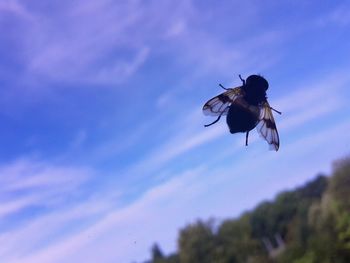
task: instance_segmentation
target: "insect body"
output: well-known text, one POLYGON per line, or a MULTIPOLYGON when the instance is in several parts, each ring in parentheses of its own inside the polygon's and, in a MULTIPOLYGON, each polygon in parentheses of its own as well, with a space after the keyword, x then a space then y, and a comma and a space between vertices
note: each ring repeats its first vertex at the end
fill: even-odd
POLYGON ((278 133, 271 109, 280 114, 281 113, 270 106, 267 100, 266 91, 268 88, 268 81, 259 75, 251 75, 244 81, 239 74, 239 76, 243 83, 243 85, 238 87, 226 89, 221 84, 219 85, 227 91, 207 101, 203 107, 203 113, 206 115, 219 116, 214 122, 204 126, 207 127, 212 125, 220 120, 221 116, 227 116, 226 121, 231 133, 246 132, 246 145, 248 145, 248 138, 249 132, 256 127, 261 136, 268 142, 270 146, 277 151, 279 147, 279 138, 278 133))

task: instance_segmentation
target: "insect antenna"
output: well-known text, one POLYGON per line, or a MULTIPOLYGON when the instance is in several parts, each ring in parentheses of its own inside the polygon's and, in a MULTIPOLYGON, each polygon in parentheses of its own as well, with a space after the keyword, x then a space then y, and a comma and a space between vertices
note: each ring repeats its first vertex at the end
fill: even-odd
POLYGON ((275 109, 270 106, 269 107, 270 109, 281 115, 282 113, 279 111, 275 109))
POLYGON ((229 90, 230 89, 226 88, 221 84, 218 85, 225 90, 229 90))
POLYGON ((248 146, 248 139, 249 131, 247 131, 246 134, 246 146, 248 146))
POLYGON ((212 125, 219 121, 221 117, 221 115, 219 115, 217 119, 213 122, 209 124, 204 125, 204 127, 207 127, 212 125))
POLYGON ((242 78, 240 74, 239 73, 239 77, 242 82, 243 82, 243 86, 247 85, 246 84, 245 80, 242 78))

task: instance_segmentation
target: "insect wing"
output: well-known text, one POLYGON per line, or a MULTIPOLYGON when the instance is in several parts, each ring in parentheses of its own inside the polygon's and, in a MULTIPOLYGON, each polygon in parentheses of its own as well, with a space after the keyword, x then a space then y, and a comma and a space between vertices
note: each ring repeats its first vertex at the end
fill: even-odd
POLYGON ((226 115, 228 112, 230 104, 234 102, 236 98, 242 95, 242 91, 240 87, 236 87, 228 90, 225 92, 207 101, 203 107, 203 111, 204 115, 219 116, 226 115))
POLYGON ((260 135, 267 141, 270 146, 270 149, 274 149, 274 150, 278 151, 279 147, 279 137, 274 118, 271 109, 270 105, 266 102, 261 106, 260 117, 260 121, 257 126, 257 129, 260 135))

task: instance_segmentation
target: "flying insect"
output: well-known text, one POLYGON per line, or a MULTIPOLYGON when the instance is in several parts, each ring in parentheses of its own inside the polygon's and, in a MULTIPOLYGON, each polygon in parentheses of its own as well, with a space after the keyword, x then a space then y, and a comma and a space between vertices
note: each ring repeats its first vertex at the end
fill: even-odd
POLYGON ((207 127, 212 125, 219 121, 222 116, 226 116, 226 120, 229 130, 232 134, 241 132, 246 133, 246 147, 248 144, 248 140, 249 132, 256 127, 258 132, 268 143, 272 149, 278 151, 280 142, 278 132, 272 112, 272 110, 279 114, 282 114, 270 106, 267 100, 267 96, 266 92, 269 86, 269 85, 266 79, 259 75, 251 75, 245 80, 239 75, 243 85, 233 88, 226 88, 220 84, 220 87, 226 90, 226 91, 214 97, 206 102, 203 107, 203 111, 204 115, 217 116, 217 119, 211 123, 203 126, 207 127))

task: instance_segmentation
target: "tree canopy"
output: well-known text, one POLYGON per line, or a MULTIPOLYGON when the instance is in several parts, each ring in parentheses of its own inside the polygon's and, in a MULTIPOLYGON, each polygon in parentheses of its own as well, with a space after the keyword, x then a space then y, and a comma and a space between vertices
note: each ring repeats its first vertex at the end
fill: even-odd
POLYGON ((178 238, 178 251, 171 255, 163 255, 159 246, 155 244, 152 250, 152 258, 148 263, 267 263, 343 263, 350 262, 350 157, 336 162, 332 174, 328 177, 320 175, 313 180, 298 188, 278 194, 274 200, 261 203, 254 210, 245 213, 238 218, 225 220, 214 228, 212 220, 206 221, 200 220, 181 229, 178 238))

